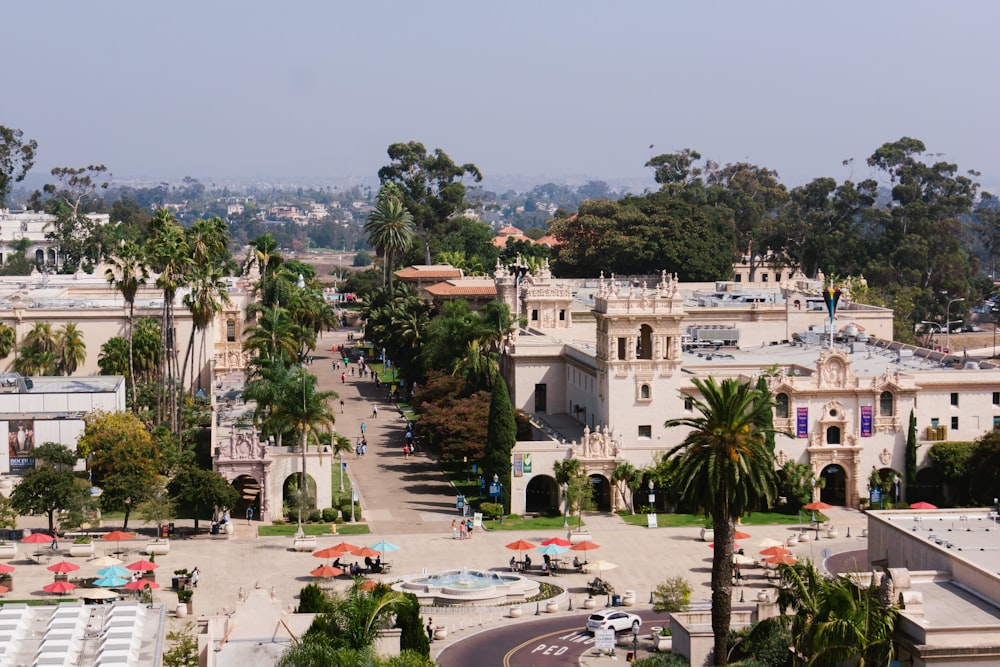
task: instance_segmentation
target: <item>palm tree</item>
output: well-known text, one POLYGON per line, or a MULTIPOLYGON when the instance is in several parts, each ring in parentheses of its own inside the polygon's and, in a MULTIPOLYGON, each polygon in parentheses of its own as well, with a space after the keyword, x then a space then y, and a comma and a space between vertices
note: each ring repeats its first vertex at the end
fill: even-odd
MULTIPOLYGON (((191 291, 184 296, 183 302, 192 315, 192 328, 185 356, 184 367, 186 371, 189 357, 191 361, 191 385, 193 391, 195 380, 194 359, 192 354, 196 333, 202 331, 202 348, 205 344, 205 332, 216 316, 229 301, 227 285, 223 279, 221 268, 214 264, 202 264, 196 262, 193 268, 191 280, 191 291)), ((199 373, 198 382, 200 388, 201 377, 199 373)))
POLYGON ((374 211, 370 214, 365 225, 365 230, 369 235, 368 242, 383 258, 383 287, 386 287, 386 277, 391 291, 392 285, 393 258, 409 248, 415 235, 415 227, 413 215, 405 207, 402 202, 391 189, 383 188, 374 211))
POLYGON ((702 395, 692 403, 700 416, 667 420, 665 427, 686 427, 692 429, 682 443, 669 452, 669 456, 678 456, 677 479, 681 496, 696 510, 703 510, 711 517, 715 535, 712 574, 712 624, 714 636, 714 660, 716 665, 727 664, 727 636, 730 628, 732 560, 735 521, 748 512, 769 506, 776 494, 773 452, 767 448, 767 416, 773 404, 750 385, 734 378, 724 379, 721 385, 710 376, 707 380, 696 378, 692 382, 702 395))
POLYGON ((136 411, 136 384, 134 362, 133 337, 134 327, 134 306, 136 297, 139 290, 147 281, 149 277, 149 269, 139 245, 129 242, 123 242, 118 253, 110 257, 111 266, 105 272, 106 279, 110 285, 119 291, 129 308, 128 319, 128 371, 131 384, 133 411, 136 411))
POLYGON ((0 359, 5 358, 13 351, 16 345, 16 332, 14 328, 0 322, 0 359))
POLYGON ((13 365, 14 370, 24 376, 35 375, 52 375, 57 374, 57 339, 52 329, 51 323, 46 321, 39 321, 25 334, 19 351, 13 365))
POLYGON ((287 309, 277 306, 260 309, 257 313, 256 323, 246 329, 245 335, 244 350, 251 351, 260 357, 274 360, 282 357, 288 364, 297 359, 298 349, 298 329, 292 321, 287 309))
POLYGON ((56 348, 57 365, 60 373, 69 376, 73 374, 82 363, 86 362, 86 346, 81 332, 73 321, 63 325, 58 332, 57 349, 56 348))

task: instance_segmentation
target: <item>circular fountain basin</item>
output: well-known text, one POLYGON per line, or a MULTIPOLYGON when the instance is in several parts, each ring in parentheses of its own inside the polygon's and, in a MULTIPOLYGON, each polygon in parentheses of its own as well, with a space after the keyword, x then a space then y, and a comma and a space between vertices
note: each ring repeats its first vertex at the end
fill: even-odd
POLYGON ((393 585, 394 590, 414 594, 422 605, 448 606, 453 605, 501 604, 521 602, 539 593, 540 589, 538 582, 516 574, 471 570, 464 568, 459 570, 447 570, 431 575, 424 574, 404 576, 400 582, 393 585))

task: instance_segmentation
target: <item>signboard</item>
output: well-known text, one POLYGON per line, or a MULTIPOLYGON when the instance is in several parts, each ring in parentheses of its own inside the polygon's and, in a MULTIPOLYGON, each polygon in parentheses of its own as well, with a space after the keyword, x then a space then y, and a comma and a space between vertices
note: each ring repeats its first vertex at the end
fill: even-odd
POLYGON ((870 490, 870 503, 873 505, 881 502, 881 490, 876 488, 870 490))
POLYGON ((869 405, 870 406, 861 406, 861 416, 860 433, 861 437, 872 437, 873 407, 869 405))
POLYGON ((615 631, 612 629, 597 629, 594 633, 594 648, 598 650, 614 651, 615 647, 615 631))
POLYGON ((501 496, 501 491, 499 483, 490 483, 489 488, 489 495, 492 497, 497 497, 501 496))
POLYGON ((341 467, 343 471, 346 471, 348 466, 348 464, 346 461, 342 461, 341 463, 341 467))
POLYGON ((796 434, 797 438, 808 438, 808 407, 798 407, 796 410, 796 434))
POLYGON ((524 455, 521 453, 513 453, 513 477, 522 477, 524 473, 524 455))
POLYGON ((473 515, 473 523, 474 527, 481 527, 482 525, 483 514, 480 512, 475 512, 473 515))
POLYGON ((22 474, 34 468, 33 448, 35 444, 34 421, 30 419, 13 419, 8 421, 8 446, 10 466, 10 472, 16 474, 22 474))
POLYGON ((456 505, 458 510, 462 510, 466 504, 466 499, 464 495, 458 495, 456 499, 456 505))
POLYGON ((524 461, 523 470, 525 474, 532 474, 532 453, 524 453, 524 461))
POLYGON ((649 513, 651 514, 647 514, 647 528, 657 528, 658 526, 657 514, 653 513, 649 513))

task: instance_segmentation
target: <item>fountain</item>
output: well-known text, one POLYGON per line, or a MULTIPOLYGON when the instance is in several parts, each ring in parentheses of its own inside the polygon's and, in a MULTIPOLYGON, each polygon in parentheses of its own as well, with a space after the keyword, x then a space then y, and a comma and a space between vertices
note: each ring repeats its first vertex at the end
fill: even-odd
POLYGON ((418 575, 404 576, 401 581, 391 586, 394 590, 414 594, 422 605, 437 605, 437 606, 516 603, 537 595, 541 588, 536 581, 519 575, 486 571, 470 570, 467 566, 457 570, 448 570, 430 575, 418 575))

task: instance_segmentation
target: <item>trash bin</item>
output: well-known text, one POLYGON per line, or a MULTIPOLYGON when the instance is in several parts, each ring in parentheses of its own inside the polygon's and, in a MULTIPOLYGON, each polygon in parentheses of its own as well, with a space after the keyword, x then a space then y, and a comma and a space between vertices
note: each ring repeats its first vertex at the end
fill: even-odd
POLYGON ((219 535, 220 531, 218 523, 213 523, 211 527, 211 535, 219 535))
POLYGON ((169 528, 168 524, 164 523, 160 525, 160 538, 169 538, 169 528))
POLYGON ((611 597, 611 606, 616 607, 621 606, 621 595, 617 594, 613 594, 611 597))
POLYGON ((175 523, 171 522, 168 525, 168 536, 171 538, 175 537, 175 523))

